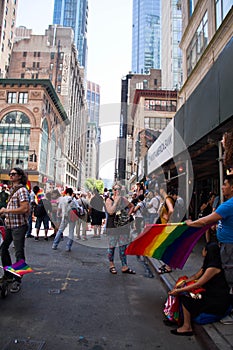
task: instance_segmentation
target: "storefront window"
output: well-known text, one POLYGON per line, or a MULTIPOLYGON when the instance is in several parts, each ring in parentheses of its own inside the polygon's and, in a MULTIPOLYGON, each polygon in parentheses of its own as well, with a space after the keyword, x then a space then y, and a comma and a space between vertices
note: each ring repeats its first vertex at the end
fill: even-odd
POLYGON ((233 0, 215 0, 216 16, 216 29, 218 29, 221 24, 233 5, 233 0))
POLYGON ((17 166, 23 169, 28 169, 28 159, 30 136, 30 121, 28 117, 23 113, 18 111, 13 111, 4 116, 0 123, 0 163, 1 169, 10 169, 13 167, 17 166))

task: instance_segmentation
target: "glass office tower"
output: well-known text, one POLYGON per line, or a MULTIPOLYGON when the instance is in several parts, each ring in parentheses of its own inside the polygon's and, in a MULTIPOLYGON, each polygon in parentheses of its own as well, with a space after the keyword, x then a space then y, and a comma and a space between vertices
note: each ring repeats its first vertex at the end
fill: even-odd
POLYGON ((87 30, 88 8, 88 0, 55 0, 54 5, 53 24, 61 25, 66 27, 70 27, 74 30, 75 40, 76 47, 78 51, 78 60, 81 66, 86 68, 87 54, 87 30))
POLYGON ((144 74, 148 74, 151 68, 160 69, 161 64, 160 54, 161 56, 160 41, 160 0, 133 0, 133 17, 132 40, 132 73, 144 74))

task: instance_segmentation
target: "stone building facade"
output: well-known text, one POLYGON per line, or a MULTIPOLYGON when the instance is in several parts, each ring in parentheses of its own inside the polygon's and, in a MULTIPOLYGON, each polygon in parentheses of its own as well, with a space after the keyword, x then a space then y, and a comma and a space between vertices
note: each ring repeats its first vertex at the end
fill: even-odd
MULTIPOLYGON (((77 59, 77 52, 74 43, 74 35, 72 29, 55 25, 50 27, 45 31, 45 35, 33 35, 24 30, 26 36, 24 39, 22 33, 22 28, 17 29, 16 40, 13 48, 9 70, 7 78, 12 79, 30 79, 35 80, 46 79, 50 80, 59 99, 65 110, 69 121, 69 124, 62 136, 65 142, 64 153, 60 156, 56 151, 54 157, 55 169, 63 165, 64 177, 64 185, 76 188, 83 188, 85 177, 85 147, 87 128, 87 111, 85 99, 85 95, 83 69, 79 67, 77 59)), ((41 111, 43 117, 44 110, 41 111)))
POLYGON ((8 173, 11 168, 16 167, 20 167, 28 173, 29 180, 32 185, 38 184, 47 188, 55 182, 58 187, 63 187, 65 183, 64 171, 65 163, 60 168, 56 167, 55 154, 61 157, 65 149, 65 140, 63 136, 69 121, 66 113, 50 81, 41 79, 36 80, 30 79, 0 79, 0 146, 1 150, 0 157, 0 182, 7 182, 9 179, 8 173))

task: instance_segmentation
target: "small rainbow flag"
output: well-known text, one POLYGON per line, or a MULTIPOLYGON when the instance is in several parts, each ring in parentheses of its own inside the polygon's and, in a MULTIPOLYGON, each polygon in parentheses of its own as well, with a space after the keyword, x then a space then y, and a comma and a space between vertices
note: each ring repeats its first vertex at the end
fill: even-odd
POLYGON ((40 200, 45 198, 45 194, 43 190, 44 189, 40 189, 37 194, 36 193, 35 200, 36 204, 38 204, 40 200))
POLYGON ((146 226, 143 232, 133 241, 129 245, 126 250, 126 255, 139 255, 151 257, 161 260, 176 270, 176 268, 182 269, 190 254, 193 248, 199 239, 210 226, 200 227, 196 228, 187 226, 187 224, 183 222, 184 223, 155 224, 146 226))
POLYGON ((26 263, 22 258, 21 260, 15 263, 10 266, 5 266, 4 269, 5 270, 14 274, 21 277, 26 274, 33 272, 35 271, 29 266, 26 263))

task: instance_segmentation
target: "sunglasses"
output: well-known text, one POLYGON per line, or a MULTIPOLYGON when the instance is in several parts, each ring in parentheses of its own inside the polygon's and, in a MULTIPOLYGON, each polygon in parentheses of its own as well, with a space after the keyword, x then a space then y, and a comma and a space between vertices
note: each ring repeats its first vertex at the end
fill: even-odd
POLYGON ((19 174, 16 172, 12 172, 8 174, 10 175, 8 176, 14 176, 19 174))

